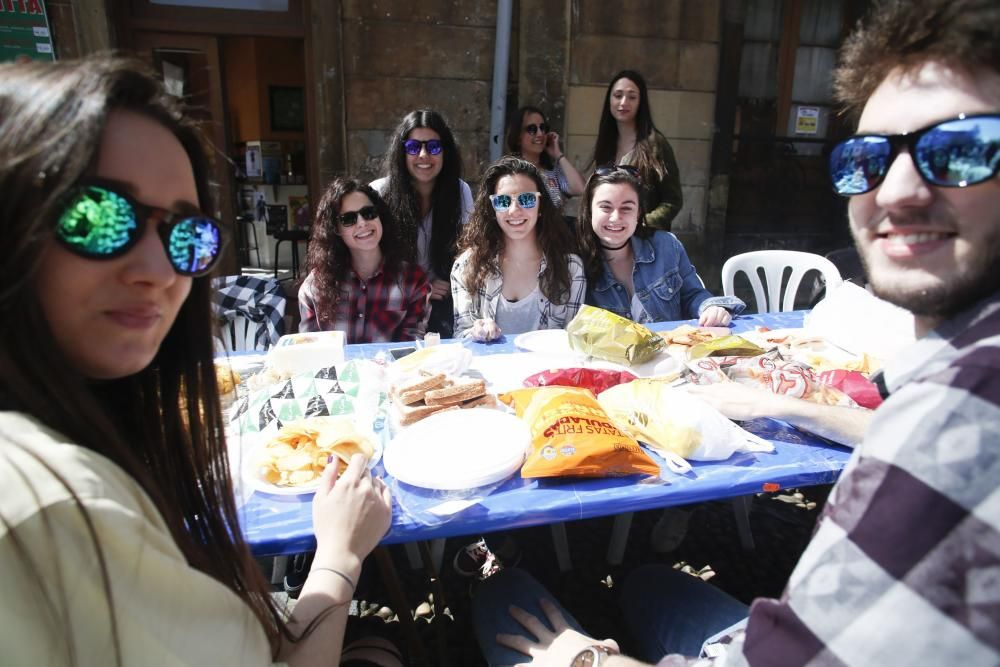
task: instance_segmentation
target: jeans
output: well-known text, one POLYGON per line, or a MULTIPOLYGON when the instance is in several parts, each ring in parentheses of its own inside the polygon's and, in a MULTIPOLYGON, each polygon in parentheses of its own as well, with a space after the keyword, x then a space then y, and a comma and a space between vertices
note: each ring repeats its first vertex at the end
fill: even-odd
MULTIPOLYGON (((650 564, 638 568, 630 574, 623 585, 620 602, 625 620, 637 644, 638 658, 655 663, 665 655, 675 653, 697 657, 705 640, 745 618, 748 612, 748 607, 711 585, 661 564, 650 564)), ((531 635, 507 612, 511 603, 533 614, 547 624, 546 618, 537 601, 543 597, 552 601, 562 612, 570 626, 587 635, 577 621, 530 574, 510 567, 483 582, 473 597, 472 606, 475 633, 484 656, 491 667, 527 662, 530 657, 498 644, 495 639, 496 633, 531 635)))

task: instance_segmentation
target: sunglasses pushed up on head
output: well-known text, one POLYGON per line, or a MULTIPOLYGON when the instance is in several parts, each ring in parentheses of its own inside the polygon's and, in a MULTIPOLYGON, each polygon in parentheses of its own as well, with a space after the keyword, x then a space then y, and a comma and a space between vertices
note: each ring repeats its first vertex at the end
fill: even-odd
POLYGON ((614 173, 618 171, 622 171, 641 182, 641 172, 637 166, 622 164, 621 165, 613 164, 608 164, 599 167, 595 170, 595 174, 599 176, 606 176, 614 173))
POLYGON ((902 147, 906 148, 918 173, 925 182, 935 186, 960 188, 984 182, 996 177, 1000 163, 1000 113, 970 115, 962 114, 955 118, 941 121, 909 133, 893 135, 873 134, 858 134, 836 144, 829 157, 829 170, 834 190, 842 196, 862 195, 880 186, 902 147))
POLYGON ((199 212, 183 214, 141 204, 115 184, 94 179, 78 184, 65 195, 56 226, 56 237, 63 246, 75 254, 93 260, 109 260, 124 255, 139 242, 149 221, 155 225, 171 265, 178 274, 185 276, 202 276, 212 269, 220 256, 223 243, 222 228, 218 221, 199 212))

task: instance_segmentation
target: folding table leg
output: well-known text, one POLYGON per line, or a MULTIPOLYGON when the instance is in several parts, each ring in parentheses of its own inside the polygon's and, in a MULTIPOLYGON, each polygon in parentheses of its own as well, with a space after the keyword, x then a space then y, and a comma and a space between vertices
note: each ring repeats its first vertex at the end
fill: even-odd
POLYGON ((751 551, 755 549, 755 545, 750 526, 749 511, 751 507, 753 496, 740 496, 732 499, 732 503, 738 532, 743 550, 751 551))
POLYGON ((416 542, 404 542, 404 547, 407 557, 409 563, 410 569, 420 569, 423 565, 419 548, 416 542))
POLYGON ((272 584, 281 584, 286 573, 289 559, 290 556, 284 555, 274 557, 272 564, 272 568, 270 582, 272 584))
POLYGON ((621 565, 627 544, 634 513, 629 512, 615 516, 614 520, 606 558, 608 564, 615 565, 621 565))
POLYGON ((390 553, 386 547, 380 546, 374 549, 373 553, 381 576, 400 624, 405 639, 409 648, 409 657, 414 664, 428 664, 426 648, 421 640, 411 613, 411 607, 404 591, 390 553))
POLYGON ((552 537, 558 565, 561 572, 568 572, 573 568, 569 552, 567 534, 565 524, 561 523, 550 524, 550 529, 552 537))

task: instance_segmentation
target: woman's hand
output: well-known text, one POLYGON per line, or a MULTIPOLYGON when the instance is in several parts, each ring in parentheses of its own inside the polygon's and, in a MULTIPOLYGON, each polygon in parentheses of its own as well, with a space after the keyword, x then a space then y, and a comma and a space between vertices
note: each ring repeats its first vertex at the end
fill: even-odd
POLYGON ((731 313, 727 310, 718 306, 710 306, 704 310, 699 319, 699 326, 728 326, 732 318, 731 313))
POLYGON ((563 154, 559 141, 560 141, 558 132, 553 131, 549 131, 546 136, 545 150, 555 163, 563 154))
POLYGON ((559 609, 548 600, 543 598, 538 601, 554 631, 550 631, 543 621, 526 611, 515 606, 510 607, 511 616, 521 624, 536 640, 519 635, 497 634, 496 639, 498 643, 531 657, 530 664, 534 667, 542 667, 549 665, 556 667, 565 667, 571 664, 575 657, 589 646, 601 644, 615 654, 621 653, 616 641, 609 639, 598 641, 578 632, 569 626, 559 609))
POLYGON ((441 300, 450 294, 451 290, 451 286, 449 281, 440 279, 436 279, 431 282, 431 289, 430 300, 441 300))
POLYGON ((356 453, 338 479, 337 474, 344 465, 336 458, 326 467, 313 501, 313 521, 317 544, 314 566, 331 567, 345 572, 356 581, 363 560, 386 534, 391 523, 391 494, 382 480, 373 478, 367 468, 365 456, 356 453))
POLYGON ((503 332, 493 319, 486 319, 478 319, 474 321, 470 336, 477 342, 488 342, 498 339, 503 332))

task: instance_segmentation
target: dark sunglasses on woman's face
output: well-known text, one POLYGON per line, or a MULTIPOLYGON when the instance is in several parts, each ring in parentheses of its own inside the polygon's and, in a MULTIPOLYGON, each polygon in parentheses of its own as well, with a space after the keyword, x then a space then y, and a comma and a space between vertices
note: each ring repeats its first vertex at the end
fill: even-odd
POLYGON ((368 205, 356 211, 350 211, 342 214, 336 219, 343 227, 350 227, 356 224, 359 216, 368 221, 375 220, 378 216, 378 212, 374 205, 368 205))
POLYGON ((222 227, 218 221, 201 213, 181 214, 164 209, 141 204, 114 183, 93 179, 77 185, 65 195, 56 225, 55 236, 63 246, 78 256, 96 260, 108 260, 124 255, 139 242, 149 221, 154 223, 172 267, 178 274, 186 276, 200 276, 209 272, 220 256, 222 244, 222 227))
POLYGON ((539 131, 543 134, 546 134, 549 130, 549 125, 543 122, 539 124, 529 124, 523 129, 532 136, 536 135, 539 131))
POLYGON ((829 157, 829 171, 834 189, 839 195, 852 196, 867 193, 880 186, 902 147, 906 148, 918 173, 926 183, 941 187, 966 187, 990 180, 997 175, 1000 162, 1000 114, 995 114, 960 115, 956 118, 941 121, 910 133, 893 135, 871 134, 859 134, 837 143, 829 157))
POLYGON ((415 156, 420 154, 422 148, 426 148, 427 153, 431 155, 439 155, 443 150, 443 145, 441 141, 437 139, 433 139, 424 141, 413 139, 408 139, 403 142, 403 146, 405 151, 408 155, 415 156))
POLYGON ((595 171, 596 175, 601 176, 606 176, 618 171, 622 171, 641 182, 641 173, 639 169, 632 165, 620 165, 611 164, 598 167, 595 171))

